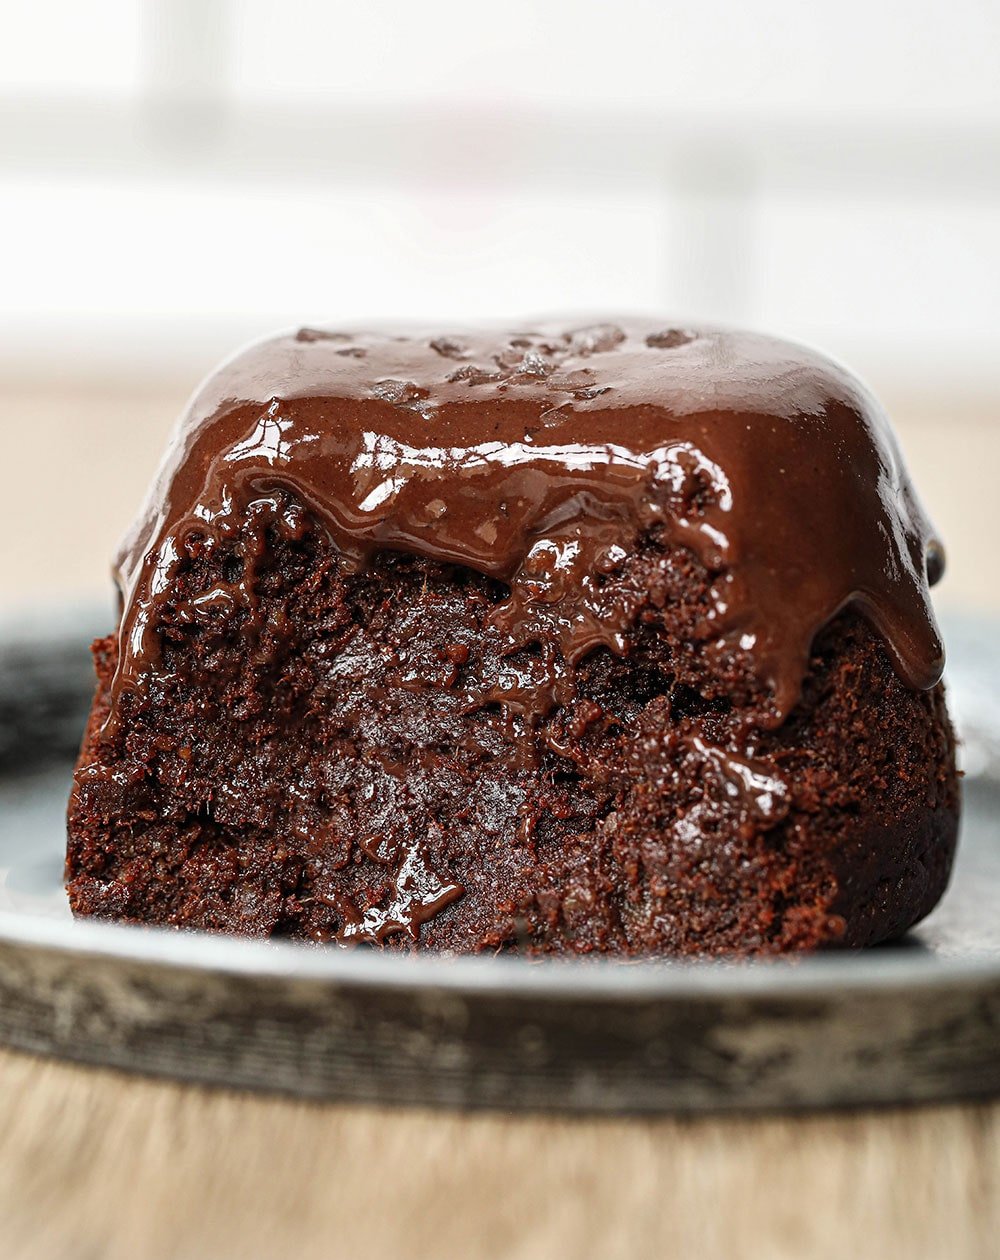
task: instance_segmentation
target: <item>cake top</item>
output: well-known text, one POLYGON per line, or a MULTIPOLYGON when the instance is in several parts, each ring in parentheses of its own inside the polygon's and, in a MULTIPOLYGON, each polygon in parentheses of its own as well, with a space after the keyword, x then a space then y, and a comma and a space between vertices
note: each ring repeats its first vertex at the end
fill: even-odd
POLYGON ((382 549, 405 551, 473 568, 509 584, 511 598, 497 608, 496 623, 517 644, 549 639, 574 660, 600 644, 623 653, 643 596, 604 598, 602 576, 621 567, 641 532, 652 529, 692 550, 712 576, 712 637, 750 654, 773 695, 773 722, 781 722, 795 704, 815 634, 842 608, 858 609, 881 635, 900 676, 913 688, 930 688, 941 675, 943 656, 927 589, 940 573, 943 556, 913 491, 884 413, 861 383, 835 363, 803 347, 752 333, 631 320, 587 325, 531 323, 517 329, 349 331, 307 328, 252 346, 211 375, 183 416, 157 481, 117 561, 124 606, 116 693, 139 684, 156 651, 155 616, 179 562, 185 535, 224 533, 256 497, 287 488, 317 517, 352 564, 382 549))

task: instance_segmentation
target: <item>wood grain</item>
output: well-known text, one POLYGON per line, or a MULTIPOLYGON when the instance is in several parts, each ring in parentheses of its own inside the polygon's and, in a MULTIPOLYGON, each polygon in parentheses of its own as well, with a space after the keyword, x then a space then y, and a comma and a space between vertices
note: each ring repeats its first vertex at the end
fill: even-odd
POLYGON ((911 1260, 994 1260, 1000 1252, 1000 1104, 770 1119, 589 1120, 329 1106, 169 1084, 1 1052, 0 1065, 0 1254, 7 1260, 332 1260, 340 1256, 520 1260, 697 1257, 701 1260, 815 1260, 899 1256, 911 1260))

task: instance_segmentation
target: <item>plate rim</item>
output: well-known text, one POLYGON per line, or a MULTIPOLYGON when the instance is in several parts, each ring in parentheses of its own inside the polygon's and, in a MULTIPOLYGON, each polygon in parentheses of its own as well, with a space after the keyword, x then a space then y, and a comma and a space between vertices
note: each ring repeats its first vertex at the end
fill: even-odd
POLYGON ((281 980, 344 988, 422 992, 432 990, 487 997, 541 997, 566 1000, 594 999, 615 1002, 759 998, 791 999, 878 992, 903 987, 913 991, 1000 985, 1000 958, 947 959, 936 956, 873 950, 759 959, 571 959, 399 954, 289 941, 258 940, 191 930, 102 922, 35 918, 12 911, 0 911, 0 943, 12 947, 47 950, 82 963, 85 959, 266 981, 281 980))

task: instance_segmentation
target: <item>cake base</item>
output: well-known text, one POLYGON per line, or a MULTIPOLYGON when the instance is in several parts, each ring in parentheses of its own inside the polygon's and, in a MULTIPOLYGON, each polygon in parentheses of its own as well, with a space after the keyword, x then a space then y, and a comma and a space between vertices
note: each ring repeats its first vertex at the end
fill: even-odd
POLYGON ((953 742, 941 688, 917 692, 900 682, 875 634, 854 614, 839 616, 815 643, 799 706, 777 729, 760 729, 772 701, 746 654, 712 655, 707 574, 688 553, 647 535, 620 570, 607 578, 608 600, 640 591, 645 605, 626 655, 599 648, 575 664, 531 642, 513 653, 495 618, 507 590, 470 570, 386 552, 360 573, 347 565, 318 529, 281 530, 289 505, 279 502, 225 546, 202 552, 194 539, 159 628, 162 659, 141 691, 121 694, 114 724, 107 723, 117 649, 113 636, 94 645, 99 685, 78 765, 69 818, 68 889, 75 914, 234 933, 456 952, 606 953, 624 957, 753 954, 867 945, 899 936, 933 908, 948 882, 959 818, 953 742), (255 556, 252 611, 225 596, 241 579, 250 553, 255 556))

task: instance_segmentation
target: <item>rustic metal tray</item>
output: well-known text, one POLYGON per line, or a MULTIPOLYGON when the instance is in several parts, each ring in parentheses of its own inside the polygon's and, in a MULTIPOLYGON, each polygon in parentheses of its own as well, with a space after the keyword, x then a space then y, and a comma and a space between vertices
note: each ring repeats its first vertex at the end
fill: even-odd
POLYGON ((939 1099, 1000 1093, 1000 801, 996 629, 984 623, 962 622, 950 634, 954 698, 967 740, 964 832, 952 888, 939 909, 903 942, 862 953, 756 963, 572 963, 516 959, 411 957, 73 921, 62 888, 63 820, 70 770, 92 687, 87 643, 110 619, 90 611, 67 610, 0 625, 0 1043, 86 1062, 218 1084, 359 1101, 602 1111, 640 1111, 787 1108, 939 1099))

